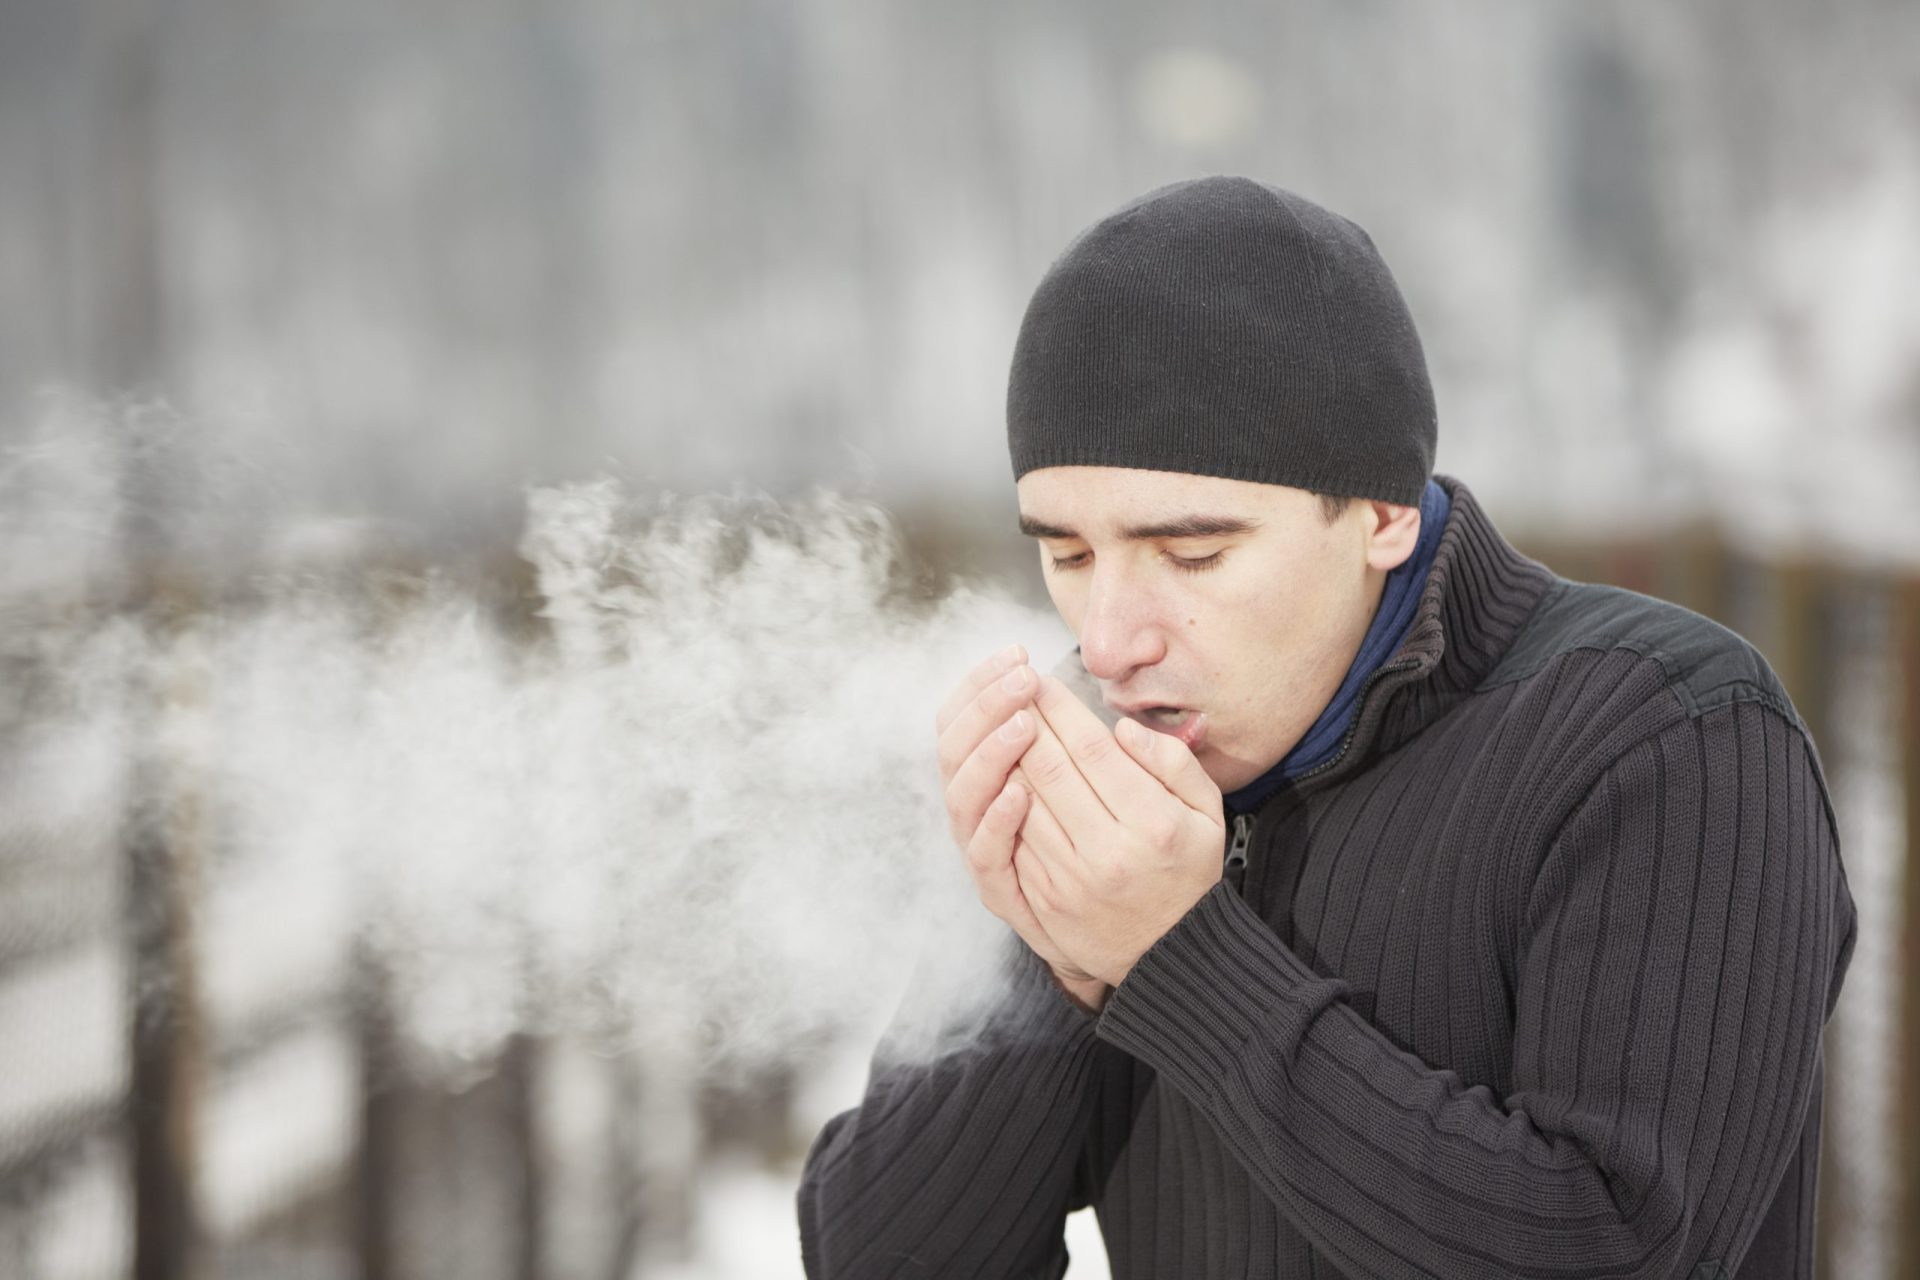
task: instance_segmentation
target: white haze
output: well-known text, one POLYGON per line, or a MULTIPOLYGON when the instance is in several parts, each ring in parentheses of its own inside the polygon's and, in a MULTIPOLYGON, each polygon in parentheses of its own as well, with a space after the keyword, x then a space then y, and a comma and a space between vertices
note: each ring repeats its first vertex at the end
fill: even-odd
MULTIPOLYGON (((195 850, 204 929, 202 980, 217 1017, 345 982, 356 935, 378 961, 418 1065, 477 1073, 514 1030, 585 1033, 612 1052, 675 1043, 714 1070, 791 1061, 893 1009, 913 981, 903 1052, 946 1046, 992 996, 993 957, 1010 935, 979 906, 946 830, 934 753, 933 714, 949 687, 982 656, 1017 639, 1044 663, 1071 643, 1058 621, 973 584, 928 603, 899 590, 899 536, 879 507, 824 492, 786 506, 746 496, 639 499, 610 478, 528 491, 522 542, 542 627, 514 629, 452 574, 284 570, 250 579, 239 603, 190 610, 176 623, 71 605, 87 582, 113 581, 128 493, 103 465, 102 422, 67 418, 0 470, 5 651, 35 683, 11 708, 11 792, 0 816, 0 848, 110 861, 136 753, 157 759, 170 831, 195 850)), ((258 548, 304 539, 255 510, 244 538, 258 548)), ((218 504, 201 503, 201 537, 217 534, 218 504)))

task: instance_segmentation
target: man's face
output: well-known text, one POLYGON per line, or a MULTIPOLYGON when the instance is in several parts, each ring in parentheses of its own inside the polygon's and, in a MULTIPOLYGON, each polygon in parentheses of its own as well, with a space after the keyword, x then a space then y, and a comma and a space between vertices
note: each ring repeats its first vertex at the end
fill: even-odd
POLYGON ((1404 535, 1380 545, 1379 513, 1401 510, 1358 501, 1330 526, 1315 495, 1300 489, 1221 478, 1127 468, 1076 466, 1029 471, 1017 483, 1022 531, 1039 538, 1042 571, 1053 603, 1080 643, 1082 660, 1110 706, 1159 731, 1193 738, 1196 712, 1205 712, 1204 736, 1190 746, 1218 787, 1230 792, 1260 776, 1298 742, 1336 692, 1372 620, 1386 572, 1409 552, 1404 535))

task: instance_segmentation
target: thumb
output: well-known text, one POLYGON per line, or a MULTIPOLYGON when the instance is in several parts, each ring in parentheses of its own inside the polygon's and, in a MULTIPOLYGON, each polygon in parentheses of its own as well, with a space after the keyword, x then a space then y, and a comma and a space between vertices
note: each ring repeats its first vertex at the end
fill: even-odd
POLYGON ((1170 735, 1158 733, 1129 718, 1121 718, 1116 725, 1116 737, 1131 757, 1185 804, 1211 819, 1219 819, 1222 803, 1221 792, 1184 742, 1170 735))

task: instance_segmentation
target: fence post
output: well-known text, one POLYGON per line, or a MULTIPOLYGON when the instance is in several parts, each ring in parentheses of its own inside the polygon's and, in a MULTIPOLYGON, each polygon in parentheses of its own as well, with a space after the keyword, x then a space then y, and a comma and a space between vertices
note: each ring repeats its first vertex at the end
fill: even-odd
MULTIPOLYGON (((1837 746, 1828 739, 1834 674, 1832 608, 1840 594, 1831 580, 1834 571, 1802 560, 1778 566, 1771 573, 1773 617, 1769 620, 1774 664, 1815 746, 1823 770, 1832 770, 1837 746)), ((1816 1274, 1832 1276, 1841 1240, 1854 1229, 1849 1209, 1857 1199, 1857 1190, 1848 1183, 1844 1158, 1838 1143, 1838 1126, 1828 1121, 1821 1128, 1821 1171, 1816 1210, 1816 1274)), ((1824 1072, 1822 1107, 1829 1118, 1845 1101, 1840 1094, 1845 1048, 1830 1023, 1823 1036, 1824 1072)))
MULTIPOLYGON (((160 686, 164 674, 143 670, 130 674, 126 687, 136 740, 130 760, 121 839, 124 937, 128 961, 128 1091, 125 1121, 131 1182, 134 1280, 183 1280, 196 1274, 201 1250, 194 1187, 195 1075, 200 1034, 190 936, 194 873, 180 824, 193 820, 187 798, 173 794, 171 771, 153 734, 174 691, 160 686)), ((91 374, 115 393, 148 392, 163 379, 166 348, 158 233, 156 110, 161 96, 158 6, 122 0, 99 11, 95 36, 102 49, 96 118, 99 126, 91 178, 101 227, 90 246, 102 264, 90 314, 91 374)), ((184 593, 160 580, 167 559, 161 488, 130 451, 121 538, 130 579, 123 603, 130 615, 155 619, 158 664, 166 664, 172 622, 187 606, 184 593)))
POLYGON ((1888 1066, 1895 1082, 1896 1130, 1894 1146, 1896 1193, 1895 1209, 1894 1276, 1920 1276, 1920 1097, 1912 1086, 1913 1071, 1920 1062, 1920 972, 1920 575, 1902 580, 1894 588, 1894 652, 1897 669, 1899 760, 1905 819, 1905 854, 1900 894, 1901 928, 1897 941, 1897 1037, 1894 1062, 1888 1066))
POLYGON ((196 1190, 197 1106, 203 1030, 192 933, 197 884, 192 835, 196 819, 191 796, 181 792, 173 762, 163 758, 159 731, 171 709, 192 696, 172 670, 174 617, 185 603, 162 588, 141 601, 160 638, 151 664, 129 676, 130 711, 136 727, 123 822, 124 896, 122 911, 128 954, 128 1027, 129 1073, 126 1117, 134 1222, 134 1280, 181 1280, 198 1275, 202 1250, 196 1190))
POLYGON ((394 1280, 399 1194, 399 1129, 403 1099, 398 1039, 387 971, 366 932, 368 925, 363 918, 352 952, 351 996, 360 1072, 359 1128, 352 1187, 354 1246, 361 1280, 394 1280))
POLYGON ((540 1140, 538 1084, 542 1043, 538 1037, 523 1029, 509 1035, 497 1068, 505 1090, 507 1145, 518 1157, 517 1215, 518 1221, 517 1257, 512 1273, 518 1280, 539 1280, 543 1270, 544 1232, 545 1151, 540 1140))

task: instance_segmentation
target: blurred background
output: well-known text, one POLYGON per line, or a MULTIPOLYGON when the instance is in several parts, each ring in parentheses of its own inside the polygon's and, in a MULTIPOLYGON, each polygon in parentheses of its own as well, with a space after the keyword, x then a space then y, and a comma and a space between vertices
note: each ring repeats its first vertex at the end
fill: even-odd
MULTIPOLYGON (((792 1197, 805 1147, 826 1117, 851 1104, 932 922, 978 912, 953 883, 928 731, 938 699, 973 659, 1019 638, 1044 662, 1067 647, 1018 536, 1001 419, 1006 361, 1028 292, 1072 234, 1133 194, 1203 172, 1242 172, 1295 190, 1365 225, 1394 269, 1423 335, 1440 408, 1439 470, 1464 478, 1513 540, 1563 573, 1670 597, 1734 626, 1767 653, 1817 735, 1862 928, 1830 1036, 1820 1262, 1826 1277, 1920 1276, 1920 572, 1920 9, 1909 1, 1361 1, 896 5, 874 0, 387 0, 0 0, 0 1277, 798 1277, 792 1197)), ((1105 1274, 1089 1214, 1069 1224, 1075 1277, 1105 1274)))

